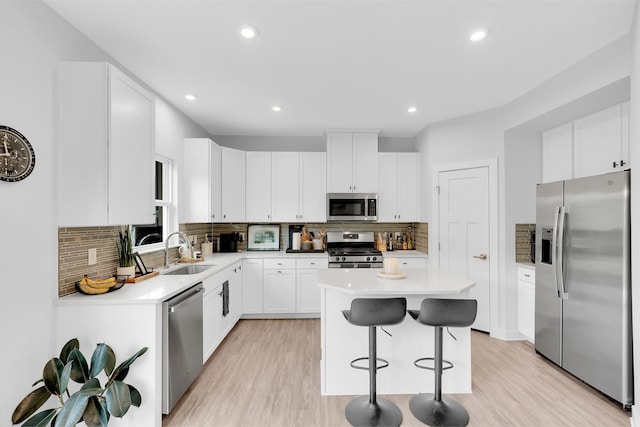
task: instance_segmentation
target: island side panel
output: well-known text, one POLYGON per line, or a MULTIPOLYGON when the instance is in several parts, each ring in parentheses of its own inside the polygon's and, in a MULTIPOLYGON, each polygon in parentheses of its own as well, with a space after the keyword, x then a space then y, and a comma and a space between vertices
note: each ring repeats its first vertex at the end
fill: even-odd
MULTIPOLYGON (((89 362, 96 345, 103 342, 111 346, 116 355, 118 365, 143 347, 148 347, 148 351, 133 363, 125 381, 138 389, 142 397, 142 405, 138 408, 132 406, 123 418, 111 417, 109 426, 153 426, 160 427, 162 423, 162 375, 161 304, 111 304, 99 305, 91 304, 87 305, 58 305, 57 352, 70 338, 78 338, 81 350, 89 362)), ((72 391, 79 389, 73 381, 70 386, 72 391)), ((100 376, 101 383, 104 383, 104 372, 100 376)))
MULTIPOLYGON (((322 288, 323 300, 321 318, 322 353, 321 374, 322 395, 367 395, 369 390, 367 371, 353 369, 349 362, 355 358, 368 356, 368 331, 366 327, 360 327, 348 324, 341 311, 349 308, 352 300, 358 297, 368 297, 381 298, 381 296, 354 295, 322 288)), ((419 324, 408 315, 401 324, 385 327, 391 337, 378 328, 377 337, 378 357, 389 361, 390 366, 377 372, 377 389, 380 394, 411 394, 434 391, 434 375, 432 371, 416 368, 413 363, 417 358, 434 356, 434 328, 419 324)), ((449 328, 457 340, 453 339, 445 330, 443 334, 443 357, 455 364, 454 368, 446 371, 443 376, 443 393, 471 393, 471 361, 470 328, 449 328)), ((424 295, 406 296, 409 309, 419 309, 422 300, 428 296, 424 295)), ((443 298, 466 298, 466 292, 462 295, 437 295, 443 298)))

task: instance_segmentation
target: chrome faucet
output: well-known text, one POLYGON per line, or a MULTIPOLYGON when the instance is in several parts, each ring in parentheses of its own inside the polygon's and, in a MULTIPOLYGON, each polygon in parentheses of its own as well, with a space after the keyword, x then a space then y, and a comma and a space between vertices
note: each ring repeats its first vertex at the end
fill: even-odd
MULTIPOLYGON (((172 236, 177 234, 188 245, 190 244, 188 236, 183 232, 181 231, 177 231, 169 234, 165 242, 165 263, 164 268, 168 268, 170 263, 169 260, 169 253, 168 249, 169 241, 172 236)), ((180 239, 179 242, 180 244, 180 239)))

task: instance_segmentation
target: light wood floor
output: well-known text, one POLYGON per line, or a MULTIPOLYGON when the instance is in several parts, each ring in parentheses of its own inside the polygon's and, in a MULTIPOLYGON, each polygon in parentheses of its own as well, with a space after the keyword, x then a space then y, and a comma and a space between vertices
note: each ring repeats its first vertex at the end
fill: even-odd
MULTIPOLYGON (((320 397, 320 321, 316 319, 296 319, 292 320, 241 320, 205 365, 204 370, 169 416, 162 421, 164 426, 348 426, 343 411, 351 396, 320 397)), ((494 339, 483 333, 472 332, 472 394, 450 395, 466 407, 470 415, 470 426, 592 426, 597 427, 630 426, 629 414, 592 389, 538 356, 528 342, 507 342, 494 339)), ((403 413, 403 426, 423 426, 409 411, 410 395, 391 395, 386 397, 397 404, 403 413)), ((368 381, 367 375, 363 375, 363 381, 368 381)))

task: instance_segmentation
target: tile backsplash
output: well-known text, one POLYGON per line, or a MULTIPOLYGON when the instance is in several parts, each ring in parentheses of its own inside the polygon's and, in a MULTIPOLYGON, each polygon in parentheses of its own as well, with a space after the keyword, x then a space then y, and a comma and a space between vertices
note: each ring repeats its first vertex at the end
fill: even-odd
MULTIPOLYGON (((119 226, 105 226, 101 227, 58 228, 58 297, 75 293, 75 282, 80 280, 85 273, 92 278, 103 278, 115 275, 118 264, 118 258, 116 244, 119 226), (96 248, 97 256, 97 264, 88 266, 88 250, 92 248, 96 248)), ((412 225, 416 249, 428 254, 428 223, 364 223, 350 222, 348 223, 312 223, 306 224, 310 231, 323 229, 328 230, 343 230, 385 232, 406 232, 412 225)), ((203 223, 181 224, 179 228, 187 234, 197 236, 197 250, 207 235, 217 237, 220 233, 226 233, 234 231, 247 234, 248 223, 219 224, 203 223)), ((164 251, 160 250, 140 255, 147 268, 158 268, 164 264, 164 251)), ((281 224, 280 248, 285 250, 288 246, 288 223, 281 224)), ((169 255, 173 260, 179 256, 176 248, 172 248, 169 255)), ((246 250, 246 241, 238 242, 238 250, 246 250)))
POLYGON ((531 239, 531 233, 535 231, 536 224, 515 224, 515 246, 516 262, 531 262, 531 247, 530 243, 531 239))

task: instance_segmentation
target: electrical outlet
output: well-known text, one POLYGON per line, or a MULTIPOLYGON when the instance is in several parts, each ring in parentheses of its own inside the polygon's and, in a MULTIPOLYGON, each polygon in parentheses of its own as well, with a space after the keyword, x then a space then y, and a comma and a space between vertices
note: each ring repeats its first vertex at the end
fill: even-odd
POLYGON ((197 245, 197 235, 189 235, 188 237, 190 242, 195 245, 196 243, 197 245))
POLYGON ((88 249, 88 265, 93 265, 97 264, 97 249, 95 248, 90 248, 92 249, 88 249))
POLYGON ((241 232, 239 233, 239 237, 241 241, 245 241, 245 233, 241 232))

